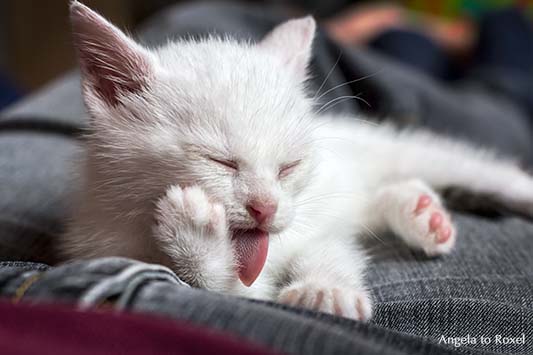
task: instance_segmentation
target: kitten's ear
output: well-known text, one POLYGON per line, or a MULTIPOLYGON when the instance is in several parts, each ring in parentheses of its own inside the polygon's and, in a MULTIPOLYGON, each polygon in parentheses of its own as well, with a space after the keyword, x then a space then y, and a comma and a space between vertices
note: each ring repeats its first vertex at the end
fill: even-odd
POLYGON ((82 81, 83 89, 89 91, 87 94, 94 95, 109 105, 113 106, 119 104, 120 95, 126 93, 135 93, 144 89, 149 83, 153 70, 152 58, 149 52, 136 43, 117 28, 91 9, 77 1, 73 1, 70 6, 70 17, 72 25, 74 42, 77 49, 82 73, 82 81))
POLYGON ((306 76, 306 70, 312 55, 312 43, 315 35, 316 27, 315 21, 310 15, 302 18, 290 20, 279 25, 269 32, 258 45, 273 52, 281 58, 285 64, 291 67, 301 79, 306 76))

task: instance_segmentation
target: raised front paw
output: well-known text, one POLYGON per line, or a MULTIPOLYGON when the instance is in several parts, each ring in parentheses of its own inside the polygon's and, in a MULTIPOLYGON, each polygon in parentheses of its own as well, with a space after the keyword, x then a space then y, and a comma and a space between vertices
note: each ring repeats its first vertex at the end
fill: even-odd
POLYGON ((202 189, 198 187, 181 188, 173 185, 157 203, 155 214, 154 238, 163 254, 170 260, 170 266, 182 280, 196 287, 223 292, 229 290, 237 279, 233 252, 230 238, 228 234, 225 212, 222 205, 211 202, 202 189))
POLYGON ((157 227, 163 232, 173 234, 188 235, 192 234, 199 237, 216 238, 227 238, 227 229, 225 213, 223 206, 217 203, 210 202, 209 198, 201 188, 196 186, 184 188, 177 186, 173 186, 167 190, 165 196, 158 201, 156 208, 156 217, 157 227))
POLYGON ((371 318, 372 310, 372 303, 366 291, 357 290, 343 287, 333 287, 309 282, 307 283, 299 283, 288 287, 282 290, 278 298, 278 302, 292 306, 307 308, 313 310, 336 315, 357 320, 365 321, 371 318))

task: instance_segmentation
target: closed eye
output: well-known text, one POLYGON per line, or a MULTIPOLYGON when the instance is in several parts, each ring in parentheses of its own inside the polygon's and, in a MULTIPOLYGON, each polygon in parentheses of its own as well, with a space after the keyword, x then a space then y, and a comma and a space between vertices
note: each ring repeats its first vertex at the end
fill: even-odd
POLYGON ((291 174, 294 170, 301 162, 301 160, 298 160, 293 162, 282 165, 279 170, 279 175, 278 173, 279 178, 283 178, 291 174))
POLYGON ((237 162, 230 160, 212 157, 208 157, 210 160, 227 168, 234 170, 238 170, 239 167, 237 162))

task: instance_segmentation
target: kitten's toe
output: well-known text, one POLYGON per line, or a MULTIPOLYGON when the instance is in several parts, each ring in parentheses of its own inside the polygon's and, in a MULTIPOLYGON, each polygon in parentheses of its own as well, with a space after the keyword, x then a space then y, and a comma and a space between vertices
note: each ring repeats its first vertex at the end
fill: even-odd
POLYGON ((432 203, 432 198, 430 195, 426 194, 421 194, 418 199, 414 213, 417 214, 421 213, 427 209, 432 203))
POLYGON ((180 217, 183 213, 184 206, 183 195, 183 190, 178 186, 172 186, 167 190, 165 195, 157 201, 156 205, 155 214, 155 218, 158 225, 165 226, 170 226, 174 225, 174 221, 180 217))
POLYGON ((442 213, 438 211, 435 211, 431 213, 429 220, 429 230, 430 232, 434 232, 440 229, 443 223, 443 217, 442 213))
POLYGON ((280 303, 287 304, 296 307, 301 307, 352 319, 364 321, 370 319, 372 312, 372 306, 371 301, 367 293, 363 291, 358 291, 350 288, 332 287, 318 285, 306 283, 292 286, 282 291, 278 299, 280 303))
POLYGON ((218 237, 225 236, 227 229, 225 211, 222 205, 211 202, 206 194, 200 187, 194 186, 183 189, 178 186, 172 186, 167 191, 165 195, 157 202, 156 209, 156 216, 157 225, 173 230, 178 230, 182 232, 194 232, 199 235, 203 235, 207 236, 214 235, 218 237))
POLYGON ((380 194, 380 201, 388 202, 388 213, 391 229, 403 239, 413 249, 421 250, 430 256, 434 256, 450 252, 454 248, 456 237, 456 230, 449 214, 443 206, 438 195, 426 184, 420 180, 409 180, 409 181, 385 187, 380 194))
POLYGON ((428 256, 433 256, 443 254, 451 251, 455 244, 456 231, 450 216, 441 204, 437 202, 433 202, 421 209, 417 208, 412 219, 413 227, 411 232, 413 236, 412 240, 420 246, 428 256))
POLYGON ((204 191, 198 186, 191 186, 193 187, 188 187, 183 190, 184 207, 184 211, 188 217, 192 219, 195 224, 200 227, 206 226, 210 222, 211 210, 212 208, 208 198, 204 191))
POLYGON ((217 236, 222 237, 226 235, 227 231, 227 227, 226 216, 224 207, 220 204, 212 204, 212 206, 209 226, 212 230, 217 236))
POLYGON ((226 229, 226 220, 225 211, 222 205, 217 203, 211 202, 205 192, 199 186, 187 187, 183 192, 184 196, 184 203, 186 212, 196 226, 200 228, 204 228, 218 236, 225 235, 226 229))

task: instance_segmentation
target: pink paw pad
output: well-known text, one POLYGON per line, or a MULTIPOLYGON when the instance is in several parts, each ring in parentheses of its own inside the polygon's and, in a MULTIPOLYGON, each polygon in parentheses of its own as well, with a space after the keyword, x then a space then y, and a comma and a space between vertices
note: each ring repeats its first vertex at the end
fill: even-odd
POLYGON ((430 218, 429 222, 429 226, 431 231, 436 232, 436 243, 440 244, 444 243, 450 239, 452 232, 451 227, 445 224, 448 224, 444 219, 443 215, 439 212, 433 212, 430 218))
POLYGON ((416 213, 420 213, 431 205, 432 201, 431 197, 428 195, 424 194, 420 196, 416 207, 414 212, 416 213))
POLYGON ((440 228, 442 224, 443 220, 443 217, 441 213, 439 212, 433 212, 431 215, 429 222, 429 224, 430 230, 434 231, 440 228))
POLYGON ((451 228, 449 227, 444 227, 438 232, 437 237, 437 243, 441 244, 446 242, 447 241, 448 241, 451 236, 451 228))

